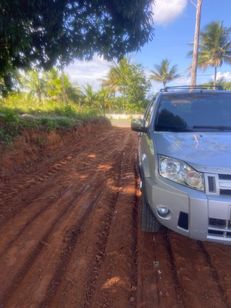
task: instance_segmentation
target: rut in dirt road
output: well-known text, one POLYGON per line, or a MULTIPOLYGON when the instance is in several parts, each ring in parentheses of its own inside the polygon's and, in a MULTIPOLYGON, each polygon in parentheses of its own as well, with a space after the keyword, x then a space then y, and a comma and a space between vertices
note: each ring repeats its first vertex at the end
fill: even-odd
POLYGON ((139 226, 140 214, 140 193, 138 189, 139 180, 137 172, 137 136, 127 128, 107 128, 89 132, 86 136, 75 136, 72 132, 69 147, 67 143, 57 151, 57 155, 37 162, 30 172, 19 171, 1 183, 0 206, 0 307, 99 307, 118 308, 137 307, 141 308, 164 307, 231 307, 231 253, 229 247, 197 242, 163 229, 157 234, 142 233, 139 226))

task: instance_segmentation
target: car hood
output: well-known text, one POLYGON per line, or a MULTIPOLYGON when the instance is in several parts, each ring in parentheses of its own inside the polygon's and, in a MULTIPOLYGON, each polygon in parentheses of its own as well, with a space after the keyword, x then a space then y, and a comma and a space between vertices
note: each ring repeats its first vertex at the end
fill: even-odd
POLYGON ((186 132, 182 133, 168 132, 154 132, 154 146, 158 154, 160 154, 176 158, 184 161, 188 163, 197 170, 202 172, 223 173, 231 174, 231 132, 203 132, 199 133, 195 132, 186 132))

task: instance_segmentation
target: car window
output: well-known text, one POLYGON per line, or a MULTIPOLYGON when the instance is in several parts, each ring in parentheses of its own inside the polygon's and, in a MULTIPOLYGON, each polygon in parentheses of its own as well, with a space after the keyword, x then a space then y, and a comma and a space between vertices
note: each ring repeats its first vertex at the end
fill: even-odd
POLYGON ((189 94, 185 95, 175 95, 163 97, 159 104, 156 122, 155 129, 161 131, 188 131, 190 130, 195 131, 200 130, 204 131, 217 130, 231 130, 231 93, 197 94, 189 94))

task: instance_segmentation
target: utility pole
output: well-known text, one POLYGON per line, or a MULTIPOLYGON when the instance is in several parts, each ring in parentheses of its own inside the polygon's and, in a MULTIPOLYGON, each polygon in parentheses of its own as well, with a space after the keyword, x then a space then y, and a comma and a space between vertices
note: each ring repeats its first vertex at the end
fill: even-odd
POLYGON ((199 41, 200 31, 200 27, 201 13, 202 1, 204 0, 197 0, 197 3, 194 2, 196 1, 191 1, 196 8, 196 17, 195 32, 194 36, 193 55, 191 71, 191 86, 194 87, 196 86, 197 80, 197 74, 198 56, 199 41))

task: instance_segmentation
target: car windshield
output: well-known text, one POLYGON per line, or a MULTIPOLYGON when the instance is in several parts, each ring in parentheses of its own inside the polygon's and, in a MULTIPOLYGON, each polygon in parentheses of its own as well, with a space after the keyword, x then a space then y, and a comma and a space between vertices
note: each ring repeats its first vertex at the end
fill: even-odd
POLYGON ((186 94, 164 95, 160 100, 155 123, 155 130, 160 131, 188 132, 191 131, 231 131, 231 93, 192 93, 186 94))

